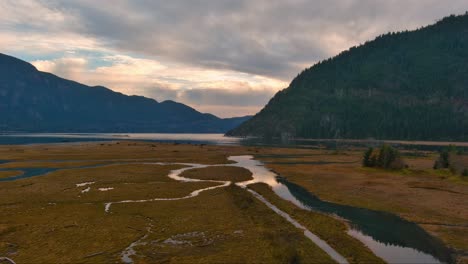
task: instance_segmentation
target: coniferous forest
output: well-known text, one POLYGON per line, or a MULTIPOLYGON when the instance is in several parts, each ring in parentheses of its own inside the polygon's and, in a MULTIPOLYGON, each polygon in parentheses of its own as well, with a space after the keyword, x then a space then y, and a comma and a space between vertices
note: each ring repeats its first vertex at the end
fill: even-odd
POLYGON ((310 138, 402 139, 411 140, 468 140, 468 12, 464 15, 446 17, 435 24, 413 31, 407 31, 382 35, 357 47, 353 47, 335 57, 322 61, 300 73, 291 83, 288 88, 277 93, 270 101, 265 108, 254 117, 227 134, 235 136, 252 136, 275 137, 284 136, 310 138))

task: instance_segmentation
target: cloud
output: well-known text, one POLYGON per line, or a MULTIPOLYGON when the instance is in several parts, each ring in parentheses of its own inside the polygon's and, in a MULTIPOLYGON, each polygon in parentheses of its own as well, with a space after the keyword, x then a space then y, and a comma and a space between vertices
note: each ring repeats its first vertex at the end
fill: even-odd
POLYGON ((33 61, 32 64, 39 70, 47 72, 51 72, 62 77, 70 79, 75 79, 80 78, 86 71, 88 61, 83 58, 68 57, 70 58, 64 58, 56 59, 51 61, 45 60, 41 60, 33 61))
POLYGON ((249 88, 238 87, 237 89, 228 90, 224 89, 193 89, 185 91, 179 97, 184 101, 189 102, 193 104, 205 105, 230 106, 262 106, 266 104, 269 98, 273 96, 276 91, 269 89, 256 90, 249 88))
POLYGON ((276 90, 268 89, 256 90, 246 87, 240 86, 235 89, 201 89, 179 90, 156 87, 146 89, 147 96, 154 98, 163 98, 184 103, 193 107, 202 112, 213 113, 219 116, 224 117, 240 116, 251 115, 257 112, 266 105, 268 101, 274 94, 276 90))
POLYGON ((102 0, 98 3, 93 0, 68 1, 64 0, 0 0, 0 50, 33 62, 40 69, 90 85, 104 85, 122 93, 148 96, 160 101, 170 99, 186 103, 203 111, 208 110, 223 116, 231 116, 250 111, 258 111, 276 91, 286 87, 288 82, 301 71, 315 63, 386 32, 418 28, 450 14, 460 14, 468 10, 468 0, 441 1, 437 0, 268 0, 171 0, 102 0))
POLYGON ((222 0, 166 1, 162 0, 140 1, 124 1, 104 0, 97 6, 94 1, 61 1, 56 4, 61 9, 71 10, 82 23, 79 32, 109 41, 119 49, 145 54, 149 56, 158 56, 184 64, 202 66, 210 68, 225 69, 288 80, 301 70, 302 65, 316 62, 385 32, 419 27, 451 13, 461 13, 468 9, 468 2, 461 0, 444 1, 432 0, 391 0, 387 1, 379 0, 295 0, 291 1, 271 0, 222 0))
POLYGON ((30 0, 23 0, 19 1, 13 0, 3 0, 0 4, 0 10, 2 10, 2 18, 0 20, 2 27, 19 25, 23 31, 30 31, 36 29, 41 29, 49 26, 53 27, 60 24, 64 23, 68 20, 62 11, 50 7, 38 1, 30 0))
POLYGON ((276 91, 272 89, 266 89, 256 90, 246 87, 240 86, 235 89, 205 89, 201 88, 195 89, 181 90, 159 87, 145 88, 147 96, 157 99, 160 98, 182 102, 187 104, 200 106, 205 105, 215 107, 213 106, 248 107, 263 107, 274 94, 276 91))
POLYGON ((256 113, 246 111, 258 111, 276 91, 286 87, 287 83, 265 77, 247 74, 242 74, 225 70, 209 70, 201 68, 191 68, 178 65, 166 65, 157 61, 123 55, 103 55, 99 57, 77 57, 78 53, 70 52, 67 57, 48 60, 37 60, 32 62, 39 70, 53 73, 65 78, 72 79, 92 86, 103 85, 119 92, 130 95, 141 95, 156 99, 158 101, 171 100, 184 103, 202 111, 209 109, 214 114, 226 117, 256 113), (107 65, 93 67, 93 61, 105 62, 107 65), (239 111, 232 111, 234 107, 239 107, 239 111), (230 107, 228 112, 226 107, 230 107))
POLYGON ((281 79, 285 81, 289 80, 306 65, 310 65, 385 32, 416 28, 433 22, 437 19, 452 13, 462 13, 468 9, 468 2, 461 0, 444 1, 432 0, 421 1, 417 0, 326 0, 295 0, 291 1, 269 0, 221 0, 167 1, 159 0, 145 1, 102 0, 99 4, 92 0, 72 1, 35 1, 31 0, 15 1, 7 0, 0 3, 3 16, 0 20, 0 26, 5 33, 0 36, 0 47, 16 47, 11 43, 14 35, 23 50, 64 49, 92 49, 101 48, 141 54, 183 64, 200 67, 231 70, 281 79))

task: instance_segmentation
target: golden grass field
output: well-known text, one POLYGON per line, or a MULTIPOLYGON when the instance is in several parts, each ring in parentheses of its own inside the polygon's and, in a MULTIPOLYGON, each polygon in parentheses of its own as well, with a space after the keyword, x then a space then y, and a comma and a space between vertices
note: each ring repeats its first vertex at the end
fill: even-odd
MULTIPOLYGON (((124 142, 4 146, 0 146, 0 160, 14 160, 14 162, 0 164, 0 168, 43 167, 64 168, 43 176, 0 183, 0 257, 10 257, 18 263, 120 263, 122 255, 133 242, 136 254, 131 257, 135 263, 318 263, 333 263, 332 259, 294 227, 244 190, 234 185, 203 192, 199 196, 184 200, 113 204, 109 213, 104 212, 104 203, 128 200, 183 197, 198 189, 218 185, 212 182, 179 182, 166 177, 171 170, 183 168, 183 165, 168 165, 140 164, 146 162, 228 164, 227 156, 236 155, 253 155, 279 174, 311 191, 322 199, 349 205, 391 212, 417 223, 457 251, 460 262, 467 261, 468 247, 468 181, 445 171, 434 171, 431 166, 436 157, 434 153, 425 153, 420 157, 406 157, 409 168, 402 171, 387 171, 360 167, 362 149, 337 152, 321 149, 300 149, 252 147, 189 145, 162 143, 124 142), (107 166, 83 168, 78 167, 111 163, 107 166), (87 182, 95 183, 78 187, 75 185, 87 182), (99 188, 114 188, 100 192, 99 188)), ((274 195, 267 185, 257 183, 252 188, 330 244, 351 263, 376 263, 382 261, 360 242, 347 235, 345 223, 329 216, 302 210, 274 195)), ((184 177, 197 179, 243 181, 251 178, 250 172, 242 168, 219 166, 185 171, 184 177)), ((10 177, 19 174, 14 171, 0 172, 0 178, 10 177)))

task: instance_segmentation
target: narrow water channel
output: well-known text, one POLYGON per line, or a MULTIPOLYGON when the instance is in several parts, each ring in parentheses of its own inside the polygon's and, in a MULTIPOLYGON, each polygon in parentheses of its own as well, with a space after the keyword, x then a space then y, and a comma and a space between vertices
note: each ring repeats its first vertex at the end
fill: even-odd
POLYGON ((293 203, 297 206, 304 209, 338 216, 350 222, 351 228, 348 232, 348 234, 359 240, 367 246, 376 255, 390 263, 449 263, 453 262, 450 251, 442 242, 428 234, 426 231, 416 224, 405 220, 391 213, 377 211, 332 203, 321 200, 300 186, 289 182, 268 169, 259 161, 255 160, 250 156, 236 156, 229 159, 238 163, 234 165, 248 169, 252 172, 254 179, 240 184, 245 185, 257 182, 262 182, 268 184, 278 196, 293 203))

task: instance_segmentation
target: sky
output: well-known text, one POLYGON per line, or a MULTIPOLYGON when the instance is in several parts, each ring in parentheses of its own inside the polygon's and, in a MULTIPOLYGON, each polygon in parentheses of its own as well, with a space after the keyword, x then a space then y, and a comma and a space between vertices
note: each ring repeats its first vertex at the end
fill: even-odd
POLYGON ((186 104, 202 112, 208 112, 221 117, 229 117, 256 114, 276 92, 287 87, 291 80, 304 69, 318 62, 387 32, 414 29, 433 23, 445 16, 452 14, 462 14, 468 11, 468 1, 464 0, 279 0, 105 0, 0 0, 0 52, 28 61, 41 71, 45 71, 92 86, 101 85, 128 95, 142 95, 159 101, 172 100, 186 104))

